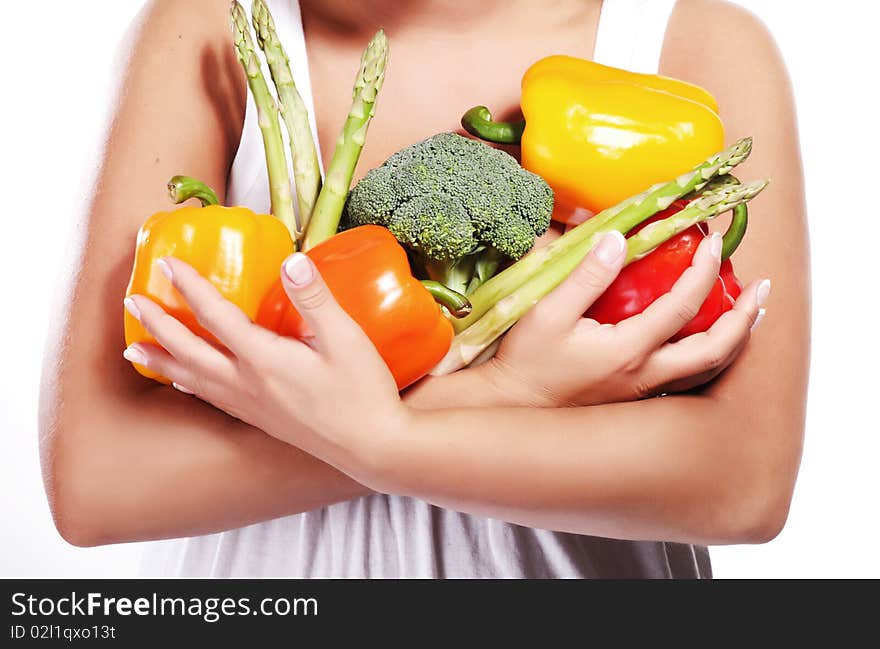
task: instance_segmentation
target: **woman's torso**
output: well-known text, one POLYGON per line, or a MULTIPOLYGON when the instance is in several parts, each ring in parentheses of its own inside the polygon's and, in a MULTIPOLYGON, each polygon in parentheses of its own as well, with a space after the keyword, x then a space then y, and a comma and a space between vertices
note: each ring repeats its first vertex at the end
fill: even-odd
MULTIPOLYGON (((674 543, 623 541, 534 529, 439 508, 414 498, 374 495, 217 534, 154 543, 147 551, 145 567, 151 574, 226 577, 464 577, 535 578, 571 577, 710 577, 707 549, 674 543)), ((501 45, 479 35, 489 24, 471 27, 461 18, 446 15, 435 30, 396 29, 392 15, 386 17, 392 50, 386 80, 357 175, 381 163, 392 152, 439 131, 458 129, 458 115, 473 104, 490 104, 501 115, 518 105, 519 77, 530 62, 553 52, 589 58, 593 52, 599 62, 656 73, 666 24, 675 0, 605 0, 600 19, 598 2, 573 3, 574 12, 547 16, 547 12, 535 11, 535 21, 506 21, 501 45)), ((268 1, 290 58, 294 77, 310 111, 324 161, 328 160, 348 104, 361 39, 336 39, 304 10, 308 37, 303 34, 300 9, 295 0, 268 1)), ((227 201, 267 213, 269 202, 261 140, 250 96, 241 141, 230 175, 227 201)))

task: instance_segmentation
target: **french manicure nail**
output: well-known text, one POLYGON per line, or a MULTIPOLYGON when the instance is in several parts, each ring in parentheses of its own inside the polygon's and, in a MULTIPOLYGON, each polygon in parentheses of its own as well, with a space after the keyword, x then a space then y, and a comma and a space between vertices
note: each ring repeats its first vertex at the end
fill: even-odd
POLYGON ((770 293, 771 289, 771 281, 768 279, 763 279, 759 284, 756 290, 756 301, 759 307, 763 305, 770 293))
POLYGON ((146 356, 142 350, 135 344, 130 346, 124 350, 123 357, 130 362, 141 365, 146 365, 146 356))
POLYGON ((163 258, 161 258, 156 261, 156 265, 165 277, 170 281, 173 279, 173 273, 169 263, 163 258))
POLYGON ((124 307, 136 320, 140 321, 140 311, 134 299, 130 297, 124 298, 124 307))
POLYGON ((595 249, 595 254, 598 260, 604 265, 608 267, 613 266, 624 250, 626 243, 624 237, 620 232, 613 230, 603 236, 600 240, 595 249))
POLYGON ((185 394, 189 394, 190 395, 194 394, 194 392, 183 386, 175 382, 172 382, 172 386, 177 390, 185 394))
POLYGON ((303 286, 309 283, 313 277, 313 273, 312 264, 305 254, 301 253, 294 253, 288 258, 283 267, 286 275, 294 286, 303 286))
POLYGON ((722 249, 722 236, 719 232, 715 232, 710 235, 710 252, 713 257, 720 260, 722 249))
POLYGON ((759 308, 756 318, 750 329, 752 331, 754 331, 765 316, 766 310, 765 308, 759 308))

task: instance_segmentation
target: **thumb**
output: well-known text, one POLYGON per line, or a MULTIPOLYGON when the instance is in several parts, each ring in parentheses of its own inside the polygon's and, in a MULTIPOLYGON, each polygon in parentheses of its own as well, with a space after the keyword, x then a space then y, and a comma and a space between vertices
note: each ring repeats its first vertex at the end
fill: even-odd
POLYGON ((314 342, 319 349, 327 349, 340 332, 353 325, 351 319, 339 305, 312 261, 306 254, 298 252, 289 256, 282 264, 280 276, 282 284, 289 299, 300 315, 308 328, 314 334, 314 342))
POLYGON ((623 265, 626 255, 626 241, 622 234, 615 230, 604 234, 584 259, 569 275, 563 282, 547 295, 527 314, 526 318, 532 317, 554 330, 565 331, 574 324, 615 279, 623 265))

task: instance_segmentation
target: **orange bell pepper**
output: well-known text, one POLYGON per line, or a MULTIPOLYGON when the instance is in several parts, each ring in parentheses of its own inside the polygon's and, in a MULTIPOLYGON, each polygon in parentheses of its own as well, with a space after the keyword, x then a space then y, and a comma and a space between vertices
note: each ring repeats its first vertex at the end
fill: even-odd
MULTIPOLYGON (((407 387, 428 373, 446 355, 453 337, 453 327, 435 300, 443 302, 457 315, 467 314, 470 304, 436 282, 422 283, 412 276, 405 251, 387 229, 373 225, 365 225, 339 233, 308 250, 309 255, 342 308, 362 327, 391 371, 400 390, 407 387)), ((282 335, 303 338, 307 333, 302 318, 291 304, 279 279, 267 296, 255 319, 257 323, 282 335)))
MULTIPOLYGON (((209 188, 189 178, 177 176, 169 180, 169 190, 174 201, 179 202, 195 196, 202 201, 203 207, 182 207, 173 211, 156 213, 145 222, 138 233, 134 264, 126 295, 139 294, 149 297, 196 334, 208 340, 219 342, 208 331, 201 327, 181 296, 157 267, 155 261, 166 256, 174 256, 188 263, 211 282, 225 298, 236 304, 253 320, 257 315, 261 302, 278 277, 280 265, 295 249, 287 227, 274 216, 258 214, 244 207, 226 207, 218 205, 216 196, 209 188)), ((157 343, 135 317, 124 311, 125 345, 136 343, 157 343)), ((134 364, 135 369, 144 376, 168 384, 168 379, 138 364, 134 364)))

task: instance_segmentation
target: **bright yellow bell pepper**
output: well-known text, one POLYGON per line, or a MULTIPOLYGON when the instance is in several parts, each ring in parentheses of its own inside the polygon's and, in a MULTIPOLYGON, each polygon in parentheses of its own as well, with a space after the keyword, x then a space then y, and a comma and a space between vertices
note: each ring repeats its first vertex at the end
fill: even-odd
MULTIPOLYGON (((295 250, 288 229, 280 220, 270 215, 257 214, 245 207, 226 207, 217 205, 216 195, 207 187, 190 178, 177 176, 170 181, 169 189, 176 203, 197 196, 203 203, 203 207, 182 207, 169 212, 160 212, 153 215, 142 225, 138 234, 133 268, 126 295, 140 294, 149 297, 196 334, 210 341, 218 342, 214 336, 200 325, 182 297, 157 267, 156 260, 166 256, 174 256, 188 263, 212 283, 225 298, 240 307, 251 320, 255 320, 263 299, 277 280, 280 266, 284 259, 295 250)), ((126 346, 136 343, 156 344, 155 338, 126 309, 123 314, 126 346)), ((166 378, 139 364, 133 364, 138 373, 163 383, 170 383, 166 378)))
POLYGON ((666 181, 688 170, 724 146, 724 130, 715 99, 705 90, 695 85, 667 77, 635 73, 568 56, 551 56, 538 61, 527 70, 522 81, 521 106, 526 125, 493 123, 487 109, 478 106, 463 117, 463 125, 470 132, 493 141, 513 142, 521 132, 521 162, 525 168, 542 176, 554 190, 556 199, 554 219, 567 222, 577 208, 594 213, 611 206, 657 182, 666 181))

